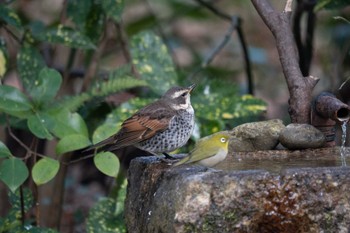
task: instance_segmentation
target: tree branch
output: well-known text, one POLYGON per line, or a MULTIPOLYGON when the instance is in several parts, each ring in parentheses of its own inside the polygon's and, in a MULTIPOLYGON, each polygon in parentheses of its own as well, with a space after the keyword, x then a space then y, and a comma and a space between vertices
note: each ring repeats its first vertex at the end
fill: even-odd
POLYGON ((310 105, 312 97, 312 91, 319 79, 311 76, 303 77, 298 62, 298 54, 296 48, 294 39, 290 25, 290 21, 291 11, 288 10, 292 2, 288 0, 287 3, 286 10, 280 13, 275 10, 267 0, 251 0, 251 1, 261 17, 272 33, 275 38, 278 52, 283 71, 287 84, 290 95, 289 104, 289 114, 293 123, 310 123, 310 105))

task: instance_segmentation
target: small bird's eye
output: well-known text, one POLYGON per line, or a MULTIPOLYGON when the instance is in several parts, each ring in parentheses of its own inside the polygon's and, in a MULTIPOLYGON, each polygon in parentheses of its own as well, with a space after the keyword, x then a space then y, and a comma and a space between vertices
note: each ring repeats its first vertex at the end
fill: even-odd
POLYGON ((181 94, 182 97, 186 97, 187 95, 186 91, 185 93, 181 94))
POLYGON ((226 142, 226 140, 223 136, 220 140, 222 143, 226 142))

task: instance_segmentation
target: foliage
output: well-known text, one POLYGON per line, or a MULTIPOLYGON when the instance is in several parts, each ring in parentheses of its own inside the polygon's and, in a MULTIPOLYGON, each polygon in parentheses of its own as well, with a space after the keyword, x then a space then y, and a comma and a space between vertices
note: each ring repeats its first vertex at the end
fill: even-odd
POLYGON ((319 1, 318 1, 316 6, 314 10, 314 11, 318 11, 322 9, 326 9, 330 10, 335 9, 340 9, 350 5, 348 0, 321 0, 319 1))
POLYGON ((127 180, 125 179, 120 188, 117 194, 117 198, 103 198, 90 210, 89 215, 87 221, 87 232, 94 233, 92 232, 121 233, 126 232, 126 230, 123 219, 124 218, 123 214, 124 210, 124 201, 126 196, 127 180))
POLYGON ((29 233, 55 233, 58 232, 52 229, 44 228, 37 227, 33 225, 34 221, 30 219, 25 221, 24 225, 22 225, 21 220, 21 213, 22 209, 26 212, 30 210, 34 203, 33 197, 31 191, 28 189, 23 189, 23 195, 22 197, 18 189, 16 192, 9 192, 8 194, 11 206, 9 213, 4 217, 0 218, 0 232, 13 232, 20 233, 24 232, 29 233), (20 204, 23 203, 23 207, 22 204, 20 204))
POLYGON ((133 59, 133 63, 136 67, 143 79, 148 81, 152 90, 161 95, 167 91, 170 87, 174 86, 177 82, 177 77, 173 63, 166 46, 161 40, 158 36, 156 36, 152 33, 146 31, 138 34, 132 37, 131 44, 131 50, 133 59))
MULTIPOLYGON (((160 97, 166 90, 175 85, 189 85, 194 80, 185 80, 178 73, 168 48, 162 39, 144 25, 155 21, 155 17, 151 16, 127 27, 125 31, 130 32, 129 47, 125 48, 132 58, 126 65, 104 71, 97 70, 104 75, 93 75, 92 80, 83 90, 73 95, 64 91, 71 69, 70 61, 62 65, 63 69, 52 66, 52 61, 43 55, 42 48, 47 46, 53 51, 62 48, 68 49, 73 61, 77 53, 83 54, 86 74, 95 67, 98 62, 101 47, 109 22, 118 27, 125 5, 123 0, 89 0, 83 1, 69 0, 62 13, 71 23, 56 20, 48 25, 39 20, 30 20, 21 13, 11 8, 11 4, 0 4, 0 23, 10 34, 17 43, 18 54, 10 59, 16 63, 15 67, 9 67, 8 48, 0 35, 0 79, 4 76, 9 68, 17 72, 21 85, 17 87, 4 84, 0 86, 0 113, 1 123, 9 127, 28 131, 37 139, 58 141, 53 154, 40 154, 31 148, 25 148, 29 157, 24 158, 11 152, 5 144, 0 141, 0 179, 18 199, 19 188, 30 178, 37 185, 43 185, 55 178, 62 165, 61 160, 75 151, 91 146, 90 131, 92 135, 92 142, 96 143, 116 133, 122 121, 142 107, 160 97), (87 118, 105 98, 114 94, 130 91, 136 96, 108 110, 103 122, 95 130, 89 123, 87 118), (28 165, 25 160, 35 156, 34 165, 28 165)), ((266 105, 263 101, 251 96, 241 96, 233 83, 218 79, 215 75, 207 74, 200 82, 193 94, 192 101, 196 112, 198 131, 195 135, 195 139, 234 126, 247 120, 257 120, 266 109, 266 105)), ((102 199, 90 211, 87 226, 89 232, 126 232, 122 219, 126 189, 125 182, 117 197, 102 199)), ((7 231, 21 232, 25 226, 30 232, 55 232, 37 228, 27 221, 23 227, 19 217, 20 206, 13 202, 11 211, 6 217, 0 220, 0 232, 7 231)), ((93 160, 97 169, 107 176, 115 177, 119 174, 120 166, 118 157, 110 152, 102 152, 95 155, 93 160)), ((168 3, 179 13, 183 7, 189 7, 193 18, 202 18, 206 15, 191 5, 177 1, 168 3)), ((29 211, 31 200, 25 192, 25 211, 29 211)))

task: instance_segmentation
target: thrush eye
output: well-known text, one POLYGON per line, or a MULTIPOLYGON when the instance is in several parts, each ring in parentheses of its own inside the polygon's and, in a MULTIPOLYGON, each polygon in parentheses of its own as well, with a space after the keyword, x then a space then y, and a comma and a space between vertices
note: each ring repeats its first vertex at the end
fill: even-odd
POLYGON ((223 143, 226 142, 226 138, 223 137, 219 140, 223 143))

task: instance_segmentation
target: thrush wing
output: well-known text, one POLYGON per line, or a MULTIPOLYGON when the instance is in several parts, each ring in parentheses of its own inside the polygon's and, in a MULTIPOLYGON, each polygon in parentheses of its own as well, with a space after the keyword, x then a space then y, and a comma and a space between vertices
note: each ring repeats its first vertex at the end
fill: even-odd
POLYGON ((96 148, 100 148, 103 150, 107 150, 112 151, 124 147, 136 144, 152 137, 157 133, 163 131, 167 129, 171 120, 176 114, 173 110, 166 105, 162 104, 158 101, 154 103, 145 107, 123 122, 120 131, 116 134, 94 145, 91 149, 96 148))

